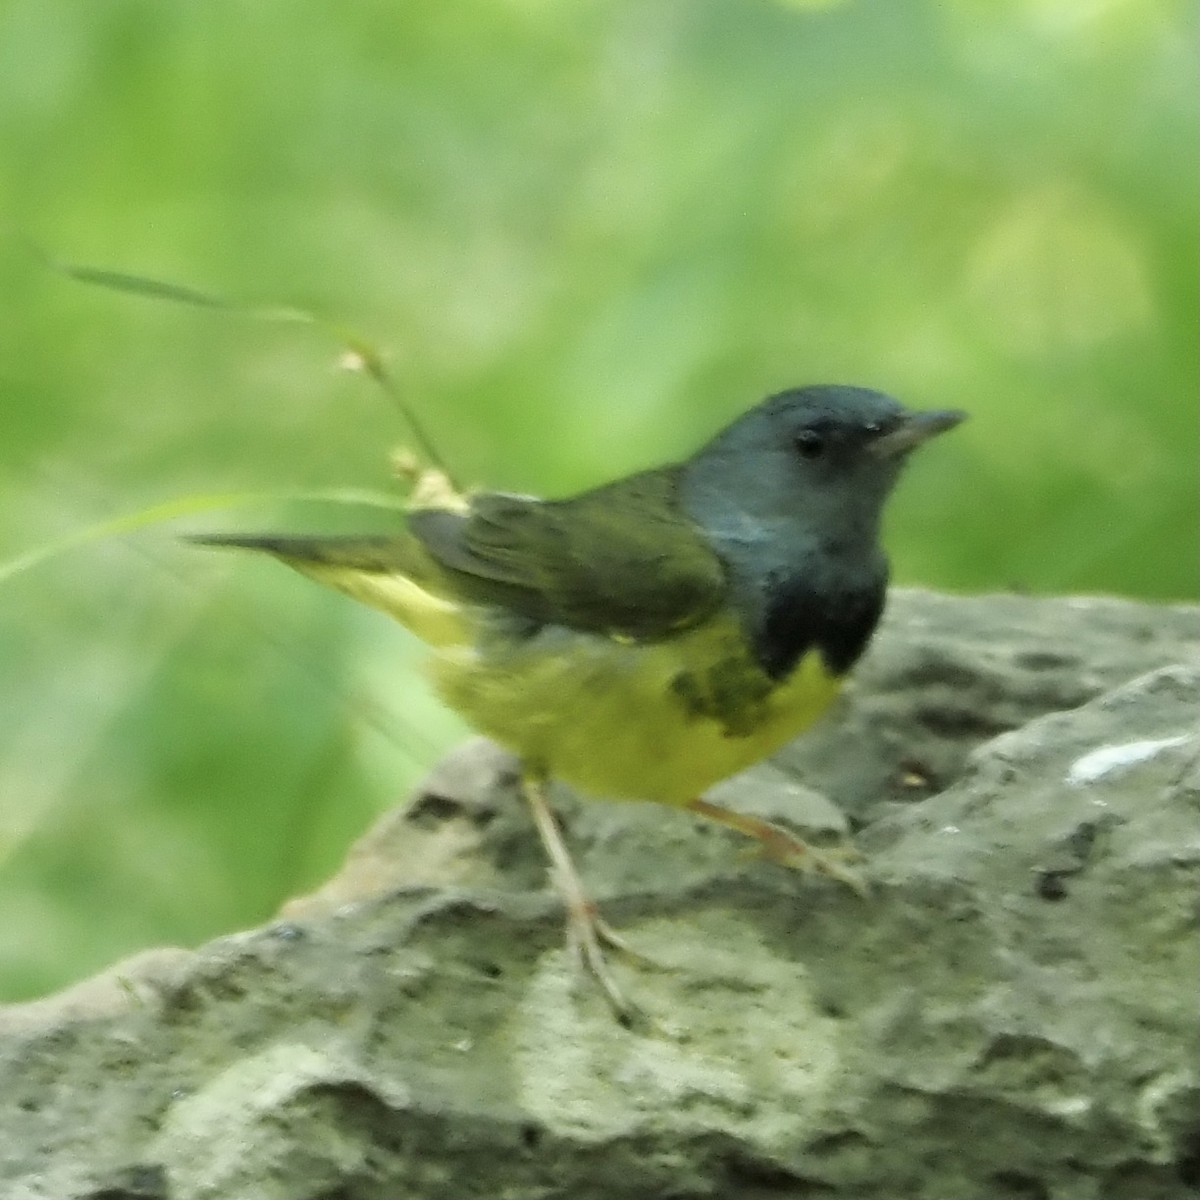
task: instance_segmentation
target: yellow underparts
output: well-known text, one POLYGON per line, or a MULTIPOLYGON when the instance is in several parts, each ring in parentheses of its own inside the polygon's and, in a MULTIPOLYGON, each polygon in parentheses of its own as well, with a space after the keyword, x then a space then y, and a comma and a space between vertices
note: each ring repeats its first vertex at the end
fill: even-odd
POLYGON ((842 680, 829 672, 818 652, 808 652, 785 679, 773 682, 757 666, 733 616, 721 615, 667 640, 650 643, 547 626, 533 633, 503 627, 484 609, 463 605, 398 574, 375 574, 310 563, 295 564, 307 574, 395 617, 432 647, 432 680, 442 699, 477 729, 521 756, 531 768, 600 796, 683 804, 700 796, 708 787, 771 754, 815 721, 835 697, 842 680))
POLYGON ((642 644, 554 628, 519 641, 490 634, 475 644, 439 647, 431 665, 435 686, 445 701, 478 729, 522 756, 532 766, 595 795, 683 804, 701 795, 708 787, 769 755, 813 722, 833 700, 841 681, 830 674, 818 654, 809 652, 786 679, 774 685, 753 662, 733 621, 720 618, 668 641, 642 644))

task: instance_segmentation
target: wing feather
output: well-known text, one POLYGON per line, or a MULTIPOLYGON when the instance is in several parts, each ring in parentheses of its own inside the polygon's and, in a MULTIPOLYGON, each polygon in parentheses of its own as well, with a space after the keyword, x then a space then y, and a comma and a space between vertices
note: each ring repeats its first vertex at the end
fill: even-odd
POLYGON ((468 601, 503 605, 530 620, 642 640, 656 640, 692 626, 713 611, 726 592, 725 567, 701 533, 681 511, 676 500, 677 471, 666 469, 641 473, 566 500, 547 501, 498 493, 476 493, 466 513, 427 509, 409 514, 409 528, 468 601))

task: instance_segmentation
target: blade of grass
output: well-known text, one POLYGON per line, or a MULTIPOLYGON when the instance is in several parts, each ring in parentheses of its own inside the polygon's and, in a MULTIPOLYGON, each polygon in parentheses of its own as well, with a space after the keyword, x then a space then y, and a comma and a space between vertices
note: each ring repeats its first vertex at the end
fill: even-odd
POLYGON ((364 372, 401 414, 418 449, 430 465, 440 471, 456 490, 461 490, 413 408, 388 370, 382 354, 374 344, 355 331, 304 309, 275 305, 255 305, 226 298, 190 287, 129 272, 60 261, 35 244, 30 243, 35 254, 50 269, 76 282, 157 301, 165 301, 271 323, 310 325, 328 336, 342 347, 341 365, 346 369, 364 372))
POLYGON ((111 518, 76 531, 0 563, 0 584, 49 560, 91 542, 203 512, 252 504, 286 502, 322 502, 352 506, 376 507, 404 511, 407 507, 406 498, 365 490, 348 488, 289 492, 192 494, 111 518))

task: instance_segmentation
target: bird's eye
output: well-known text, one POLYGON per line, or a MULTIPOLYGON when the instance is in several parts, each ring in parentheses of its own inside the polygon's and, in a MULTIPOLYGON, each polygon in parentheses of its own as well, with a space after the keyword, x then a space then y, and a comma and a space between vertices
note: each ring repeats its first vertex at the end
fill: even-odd
POLYGON ((825 439, 820 433, 813 429, 803 429, 795 436, 794 443, 796 450, 804 459, 818 459, 825 451, 825 439))

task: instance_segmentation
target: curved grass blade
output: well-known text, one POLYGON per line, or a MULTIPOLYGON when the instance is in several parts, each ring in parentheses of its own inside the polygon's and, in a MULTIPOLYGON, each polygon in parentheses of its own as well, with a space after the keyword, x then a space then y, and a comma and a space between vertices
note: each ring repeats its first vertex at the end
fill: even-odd
POLYGON ((304 309, 274 305, 254 305, 226 298, 186 286, 128 272, 58 261, 35 244, 34 251, 49 268, 77 282, 158 301, 166 301, 272 323, 310 325, 320 330, 337 342, 343 350, 341 364, 348 369, 361 371, 373 381, 396 408, 405 422, 419 451, 431 466, 442 472, 456 490, 461 490, 412 407, 387 369, 382 355, 376 346, 355 331, 304 309))
POLYGON ((0 586, 14 577, 85 544, 198 513, 253 504, 287 502, 317 502, 382 508, 404 511, 407 507, 406 499, 372 491, 348 488, 290 492, 194 494, 114 517, 76 531, 0 563, 0 586))
POLYGON ((154 299, 163 300, 206 308, 232 310, 236 307, 218 297, 184 286, 117 271, 69 264, 52 264, 61 272, 76 281, 154 299))

